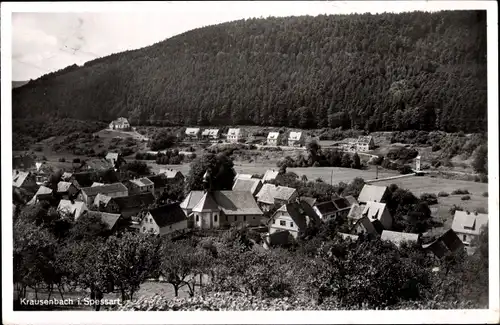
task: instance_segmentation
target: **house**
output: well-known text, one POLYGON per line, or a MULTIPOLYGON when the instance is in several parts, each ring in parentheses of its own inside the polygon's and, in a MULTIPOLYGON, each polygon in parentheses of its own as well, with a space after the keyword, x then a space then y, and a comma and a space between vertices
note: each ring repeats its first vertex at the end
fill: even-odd
POLYGON ((203 196, 192 210, 192 214, 194 221, 194 227, 204 229, 217 228, 221 226, 227 226, 236 223, 246 223, 252 226, 259 226, 263 214, 251 193, 246 191, 215 191, 213 192, 204 192, 203 196))
POLYGON ((378 186, 365 184, 363 188, 358 197, 358 200, 360 204, 365 204, 370 201, 373 202, 379 202, 383 203, 386 201, 389 191, 387 187, 388 186, 378 186))
POLYGON ((360 136, 356 142, 356 150, 360 152, 365 152, 371 150, 375 148, 375 145, 374 140, 372 136, 360 136))
POLYGON ((458 236, 453 230, 454 229, 450 229, 444 233, 430 243, 424 244, 422 246, 423 249, 434 254, 438 258, 443 258, 446 254, 455 252, 461 249, 464 250, 464 245, 458 236))
POLYGON ((64 181, 70 182, 73 175, 73 173, 68 172, 64 172, 61 177, 61 180, 64 181))
POLYGON ((153 194, 149 192, 138 194, 128 196, 114 197, 109 198, 105 196, 100 196, 100 201, 94 201, 94 205, 96 205, 101 210, 111 213, 120 213, 124 219, 128 219, 139 214, 149 208, 155 202, 155 198, 153 194))
POLYGON ((413 243, 418 244, 419 242, 420 236, 419 234, 409 233, 398 232, 386 230, 384 230, 381 235, 380 239, 384 241, 389 241, 393 243, 397 246, 400 247, 403 242, 409 243, 409 244, 413 243))
POLYGON ((184 181, 185 177, 184 176, 180 171, 170 168, 161 168, 159 174, 165 176, 169 183, 176 183, 184 181))
POLYGON ((301 196, 303 197, 300 197, 301 202, 302 201, 305 201, 307 203, 312 207, 316 206, 317 200, 316 198, 301 196))
POLYGON ((264 183, 270 181, 275 180, 278 175, 279 175, 279 171, 272 169, 274 170, 267 170, 264 175, 262 180, 264 183))
POLYGON ((252 179, 253 174, 245 174, 237 173, 235 177, 235 182, 238 179, 252 179))
POLYGON ((180 205, 181 208, 184 212, 187 217, 191 214, 192 210, 202 198, 204 196, 204 192, 202 191, 191 191, 180 205))
POLYGON ((85 212, 90 216, 96 216, 100 218, 108 227, 108 228, 112 233, 120 228, 120 223, 123 222, 123 218, 122 218, 121 214, 116 214, 97 211, 89 211, 91 210, 85 212))
POLYGON ((142 177, 144 178, 133 179, 128 182, 129 186, 128 188, 129 190, 129 195, 138 194, 148 192, 154 194, 154 184, 151 180, 146 177, 142 177))
POLYGON ((120 117, 110 123, 109 125, 109 129, 114 130, 120 130, 124 131, 126 130, 130 130, 130 126, 131 127, 129 122, 126 118, 122 117, 120 117))
POLYGON ((228 130, 227 137, 227 142, 232 143, 238 143, 239 141, 244 139, 244 133, 242 129, 238 128, 231 128, 228 130))
POLYGON ((186 128, 185 135, 187 138, 192 139, 199 139, 200 133, 200 128, 186 128))
POLYGON ((345 199, 348 200, 350 206, 356 205, 360 205, 359 204, 358 200, 351 195, 347 196, 346 195, 345 199))
POLYGON ((355 153, 357 150, 357 141, 348 141, 350 142, 342 143, 341 146, 342 150, 351 153, 355 153))
POLYGON ((51 200, 52 198, 52 194, 53 190, 52 189, 42 185, 43 186, 40 186, 35 194, 32 198, 27 204, 28 205, 32 205, 43 200, 51 200))
POLYGON ((384 230, 384 228, 380 222, 381 221, 375 220, 370 220, 367 216, 363 216, 358 219, 354 220, 354 223, 350 232, 357 235, 364 234, 370 235, 375 237, 379 237, 384 230))
POLYGON ((118 206, 115 207, 117 208, 111 208, 110 204, 109 206, 112 197, 102 194, 98 193, 100 194, 97 194, 93 202, 94 203, 90 205, 90 207, 93 211, 95 209, 101 211, 111 211, 115 212, 119 211, 118 206))
POLYGON ((75 198, 79 191, 77 187, 70 182, 60 181, 57 185, 57 195, 61 198, 66 199, 75 198))
POLYGON ((291 132, 289 133, 288 142, 288 146, 292 147, 297 146, 304 146, 305 144, 305 139, 302 132, 291 132))
POLYGON ((256 197, 260 207, 265 211, 267 211, 276 204, 280 205, 292 202, 298 197, 298 192, 293 188, 266 183, 262 186, 261 190, 257 193, 256 197))
POLYGON ((321 220, 326 221, 331 219, 347 217, 350 211, 351 207, 348 200, 342 197, 338 197, 326 202, 319 203, 315 206, 313 208, 316 213, 320 218, 321 220))
POLYGON ((88 171, 76 173, 73 173, 69 180, 71 182, 78 188, 87 187, 91 187, 97 179, 98 183, 113 183, 118 181, 118 177, 117 172, 113 169, 106 169, 108 170, 96 171, 88 171))
POLYGON ((237 178, 234 183, 232 190, 235 191, 246 191, 251 192, 252 196, 256 196, 258 192, 259 192, 263 185, 260 179, 255 179, 251 178, 249 179, 237 178))
POLYGON ((128 190, 126 186, 121 183, 114 183, 112 184, 108 184, 101 186, 89 187, 81 188, 81 199, 87 204, 92 204, 97 194, 103 194, 107 196, 114 197, 121 197, 128 196, 128 190))
POLYGON ((219 129, 205 129, 202 133, 202 137, 203 139, 207 139, 216 140, 220 138, 220 134, 219 129))
POLYGON ((451 229, 455 232, 463 243, 467 246, 471 246, 473 240, 479 236, 482 227, 488 225, 488 214, 473 213, 466 211, 460 211, 456 210, 454 216, 451 229))
POLYGON ((152 182, 153 182, 153 186, 154 192, 153 191, 154 196, 158 198, 159 197, 165 192, 169 183, 165 175, 163 174, 159 174, 157 175, 150 176, 146 177, 152 182))
POLYGON ((187 229, 187 218, 178 203, 165 205, 154 209, 149 210, 140 223, 139 229, 141 233, 148 233, 157 234, 161 236, 177 231, 183 231, 187 229))
POLYGON ((90 159, 86 161, 82 164, 87 171, 104 171, 112 169, 114 170, 116 166, 106 159, 102 158, 100 159, 90 159))
POLYGON ((79 201, 69 200, 64 199, 59 202, 58 208, 57 206, 57 211, 68 214, 74 218, 73 220, 75 221, 86 211, 88 211, 87 205, 83 202, 79 201))
POLYGON ((106 184, 103 183, 96 182, 92 183, 91 187, 102 186, 106 184))
POLYGON ((36 178, 34 174, 30 172, 26 172, 15 170, 13 170, 13 186, 17 188, 31 189, 35 189, 37 186, 36 178))
POLYGON ((117 162, 119 162, 121 158, 119 153, 113 152, 108 152, 105 157, 105 158, 113 167, 116 166, 117 162))
POLYGON ((378 220, 386 230, 391 229, 392 225, 392 217, 385 203, 382 203, 369 201, 363 206, 363 210, 361 214, 362 217, 367 217, 372 222, 378 220))
POLYGON ((309 225, 322 223, 319 217, 315 212, 312 207, 303 201, 296 201, 284 204, 273 214, 269 221, 269 234, 281 231, 287 231, 296 239, 300 233, 304 232, 309 225))
POLYGON ((272 146, 278 146, 280 145, 281 135, 279 132, 269 132, 269 133, 267 137, 267 145, 272 146))

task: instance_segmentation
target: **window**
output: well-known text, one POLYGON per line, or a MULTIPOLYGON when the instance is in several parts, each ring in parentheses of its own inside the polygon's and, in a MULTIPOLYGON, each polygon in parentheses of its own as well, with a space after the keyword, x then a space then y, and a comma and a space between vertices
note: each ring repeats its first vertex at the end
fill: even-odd
POLYGON ((463 235, 463 241, 466 241, 467 239, 466 235, 463 235))
POLYGON ((219 216, 215 215, 214 216, 214 222, 217 222, 217 217, 219 216))
POLYGON ((196 222, 200 221, 199 220, 199 215, 196 215, 196 222))
POLYGON ((150 217, 149 222, 152 223, 153 221, 152 217, 151 219, 150 217))
POLYGON ((286 226, 286 221, 281 220, 280 222, 280 226, 286 226))
POLYGON ((246 221, 246 216, 243 216, 243 221, 246 221))
POLYGON ((293 222, 290 222, 290 227, 292 227, 293 229, 294 225, 293 222))

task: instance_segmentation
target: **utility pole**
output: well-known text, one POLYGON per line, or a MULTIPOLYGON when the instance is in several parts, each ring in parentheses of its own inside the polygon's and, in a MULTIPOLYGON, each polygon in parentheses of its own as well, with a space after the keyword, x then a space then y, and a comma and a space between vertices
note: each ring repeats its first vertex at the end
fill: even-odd
POLYGON ((378 167, 380 166, 376 165, 376 178, 374 179, 378 179, 378 167))
POLYGON ((331 176, 331 185, 333 185, 333 169, 332 167, 331 176))

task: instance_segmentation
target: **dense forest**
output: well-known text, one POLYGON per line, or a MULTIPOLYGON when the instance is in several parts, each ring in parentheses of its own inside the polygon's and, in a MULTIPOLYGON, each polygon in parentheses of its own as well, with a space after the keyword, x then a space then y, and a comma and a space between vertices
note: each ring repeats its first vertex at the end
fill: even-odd
POLYGON ((338 127, 369 130, 431 130, 477 132, 486 131, 487 103, 486 31, 486 11, 450 11, 433 13, 416 12, 397 14, 329 15, 241 20, 192 30, 145 48, 115 54, 88 62, 82 68, 75 65, 41 77, 13 90, 13 118, 64 118, 109 121, 119 116, 128 116, 133 124, 186 125, 229 125, 234 124, 284 126, 306 128, 338 127))

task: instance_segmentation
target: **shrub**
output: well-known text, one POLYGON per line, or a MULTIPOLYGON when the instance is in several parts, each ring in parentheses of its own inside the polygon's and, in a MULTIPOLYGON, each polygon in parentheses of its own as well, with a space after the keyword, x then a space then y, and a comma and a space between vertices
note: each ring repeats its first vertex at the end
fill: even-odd
POLYGON ((466 189, 457 189, 455 190, 450 194, 455 195, 463 195, 470 194, 470 192, 466 189))
POLYGON ((318 178, 314 181, 321 183, 325 182, 322 180, 324 179, 319 178, 318 178))
POLYGON ((462 196, 461 199, 462 200, 470 200, 471 197, 468 195, 464 195, 466 196, 462 196))
POLYGON ((81 162, 80 158, 74 158, 73 161, 73 163, 81 163, 81 162))
POLYGON ((434 194, 428 193, 424 193, 420 196, 420 200, 424 201, 430 206, 438 203, 437 196, 434 194))
POLYGON ((482 195, 484 197, 488 197, 488 192, 483 192, 482 195))
POLYGON ((441 197, 448 197, 449 195, 449 193, 442 191, 438 193, 438 196, 441 197))
POLYGON ((64 157, 61 157, 61 159, 60 157, 58 161, 61 162, 65 162, 66 161, 64 157))
POLYGON ((409 174, 413 173, 413 172, 412 168, 408 165, 404 165, 400 167, 399 166, 398 170, 400 173, 401 174, 409 174))
POLYGON ((432 152, 435 152, 440 150, 441 148, 442 147, 438 144, 434 144, 432 147, 432 152))
POLYGON ((476 213, 487 214, 487 212, 485 208, 481 207, 479 209, 478 207, 475 211, 476 213))
POLYGON ((464 211, 464 208, 460 206, 454 205, 449 209, 449 213, 452 215, 454 215, 456 211, 464 211))

